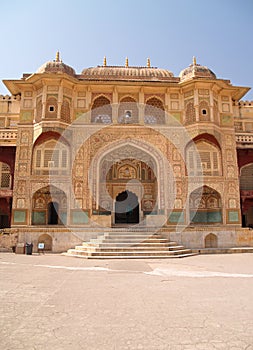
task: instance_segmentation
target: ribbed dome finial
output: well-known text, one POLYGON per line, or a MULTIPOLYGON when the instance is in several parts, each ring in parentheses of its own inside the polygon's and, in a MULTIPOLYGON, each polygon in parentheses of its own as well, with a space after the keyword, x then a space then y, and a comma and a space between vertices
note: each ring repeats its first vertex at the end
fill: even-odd
POLYGON ((193 56, 193 65, 196 65, 196 58, 197 57, 193 56))
POLYGON ((107 65, 107 60, 105 55, 103 61, 103 66, 106 67, 107 65))
POLYGON ((58 51, 57 50, 56 55, 55 62, 60 62, 60 52, 58 51))
POLYGON ((128 57, 126 57, 125 62, 125 67, 128 67, 129 66, 128 57))
POLYGON ((150 68, 151 64, 150 62, 150 58, 147 58, 147 68, 150 68))

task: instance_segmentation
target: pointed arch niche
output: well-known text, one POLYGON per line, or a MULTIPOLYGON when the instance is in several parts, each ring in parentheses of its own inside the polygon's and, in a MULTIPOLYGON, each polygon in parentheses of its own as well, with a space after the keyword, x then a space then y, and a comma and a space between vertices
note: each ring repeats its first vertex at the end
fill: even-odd
POLYGON ((67 197, 64 191, 54 186, 46 186, 38 190, 33 194, 32 203, 32 225, 61 225, 66 224, 67 216, 67 197))
POLYGON ((151 97, 146 101, 144 119, 145 124, 165 124, 165 108, 163 103, 159 98, 155 97, 151 97))
POLYGON ((190 195, 189 203, 190 217, 190 222, 193 224, 201 224, 206 223, 204 224, 222 223, 222 206, 221 197, 219 193, 215 190, 207 186, 203 186, 193 191, 190 195))
POLYGON ((133 97, 129 96, 128 96, 121 98, 118 110, 118 123, 123 124, 134 124, 138 123, 139 118, 139 114, 138 107, 136 101, 133 97))
POLYGON ((91 109, 91 123, 108 124, 112 123, 112 108, 110 100, 106 97, 102 95, 101 95, 94 100, 91 109))

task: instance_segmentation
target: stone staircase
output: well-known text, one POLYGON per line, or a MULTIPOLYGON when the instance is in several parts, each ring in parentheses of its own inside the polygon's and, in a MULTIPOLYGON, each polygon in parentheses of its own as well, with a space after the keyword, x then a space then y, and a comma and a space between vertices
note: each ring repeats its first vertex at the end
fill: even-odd
POLYGON ((66 255, 91 259, 106 259, 153 258, 180 258, 195 255, 190 249, 187 249, 175 242, 172 242, 167 239, 162 237, 159 233, 148 232, 147 229, 138 230, 120 229, 113 229, 107 232, 95 239, 90 239, 90 242, 83 242, 83 244, 67 251, 66 255))

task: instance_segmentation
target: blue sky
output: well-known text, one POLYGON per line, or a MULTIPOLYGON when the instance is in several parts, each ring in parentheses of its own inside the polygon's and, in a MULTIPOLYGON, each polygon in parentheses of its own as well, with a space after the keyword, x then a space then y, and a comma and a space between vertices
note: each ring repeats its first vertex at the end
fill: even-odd
MULTIPOLYGON (((109 0, 105 1, 93 0, 87 1, 81 0, 63 1, 55 0, 14 0, 10 2, 1 2, 0 9, 1 54, 0 59, 0 80, 7 79, 19 79, 23 73, 33 73, 46 61, 54 59, 56 50, 60 50, 63 61, 72 66, 79 74, 83 68, 102 64, 104 55, 107 55, 107 65, 123 65, 127 55, 129 59, 129 65, 145 65, 147 57, 150 57, 152 66, 168 69, 178 76, 181 70, 190 64, 194 55, 198 58, 196 62, 207 66, 215 72, 217 77, 231 80, 232 84, 253 87, 253 0, 201 0, 124 0, 109 0)), ((7 90, 0 82, 0 94, 6 94, 7 90)), ((250 91, 244 99, 253 100, 253 91, 250 91)))

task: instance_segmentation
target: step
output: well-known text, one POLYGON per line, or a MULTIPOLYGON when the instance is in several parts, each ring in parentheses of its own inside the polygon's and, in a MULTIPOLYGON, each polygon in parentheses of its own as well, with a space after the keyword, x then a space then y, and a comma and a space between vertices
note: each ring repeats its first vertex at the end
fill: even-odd
POLYGON ((146 239, 144 240, 151 238, 158 239, 162 239, 162 237, 155 237, 152 235, 104 235, 103 238, 106 239, 137 239, 142 240, 146 239))
POLYGON ((183 249, 185 250, 171 251, 135 251, 137 250, 129 251, 130 250, 121 252, 117 251, 113 251, 103 252, 105 251, 98 252, 98 251, 89 253, 92 256, 105 256, 103 255, 110 256, 116 255, 133 256, 131 255, 138 256, 148 256, 153 255, 151 256, 168 255, 178 255, 186 253, 188 254, 191 253, 191 250, 187 249, 183 249))
MULTIPOLYGON (((104 243, 136 243, 147 242, 151 242, 156 243, 154 242, 160 243, 164 243, 169 242, 167 241, 169 240, 160 238, 162 239, 147 238, 142 240, 134 238, 129 239, 125 238, 112 239, 111 237, 111 239, 107 239, 99 240, 99 242, 104 243)), ((90 240, 90 243, 95 243, 98 241, 96 240, 90 240)))
POLYGON ((190 257, 198 255, 199 254, 193 253, 177 255, 173 255, 167 256, 169 255, 151 256, 153 255, 145 256, 127 256, 123 255, 119 256, 87 256, 75 254, 70 254, 66 253, 63 255, 79 258, 91 259, 102 260, 111 259, 115 260, 117 259, 121 260, 126 259, 170 259, 183 258, 190 257))
POLYGON ((133 232, 127 231, 123 231, 121 232, 106 232, 105 231, 104 236, 108 237, 106 236, 146 236, 151 237, 149 236, 161 237, 161 235, 154 232, 139 231, 133 232))
POLYGON ((81 251, 81 250, 79 251, 75 249, 69 249, 66 254, 67 255, 75 256, 77 255, 81 256, 80 255, 84 257, 87 256, 88 256, 88 252, 86 251, 81 251))
POLYGON ((177 246, 177 243, 173 242, 169 242, 163 243, 155 242, 151 243, 147 242, 141 242, 132 244, 128 242, 120 243, 114 243, 110 242, 106 243, 90 243, 85 242, 81 245, 84 247, 95 247, 99 248, 116 247, 122 248, 120 247, 129 247, 127 246, 136 247, 168 247, 168 248, 177 246))
POLYGON ((134 247, 111 247, 103 248, 105 247, 100 248, 94 247, 90 247, 76 246, 75 250, 79 251, 90 252, 117 252, 119 253, 127 251, 133 252, 142 252, 147 251, 145 252, 154 251, 159 252, 159 251, 163 252, 164 251, 169 252, 173 252, 182 251, 183 246, 174 247, 171 249, 167 247, 138 247, 140 246, 134 247))

